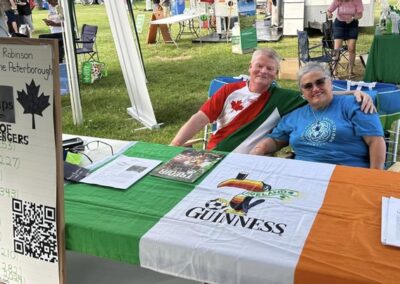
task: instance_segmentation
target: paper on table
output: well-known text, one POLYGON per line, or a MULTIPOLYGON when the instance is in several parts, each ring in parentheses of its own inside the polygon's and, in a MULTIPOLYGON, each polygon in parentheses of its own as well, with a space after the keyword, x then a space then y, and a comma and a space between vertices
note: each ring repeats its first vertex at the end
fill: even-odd
POLYGON ((382 197, 382 209, 381 228, 381 240, 382 244, 387 244, 386 239, 387 241, 387 224, 388 212, 388 208, 389 198, 387 197, 382 197))
POLYGON ((144 176, 162 161, 156 160, 146 159, 133 157, 129 157, 122 155, 117 158, 99 169, 92 173, 87 177, 81 180, 80 182, 105 186, 122 189, 126 189, 127 188, 144 176))
POLYGON ((392 197, 388 198, 382 197, 382 235, 381 239, 383 244, 391 245, 400 247, 400 199, 392 197))

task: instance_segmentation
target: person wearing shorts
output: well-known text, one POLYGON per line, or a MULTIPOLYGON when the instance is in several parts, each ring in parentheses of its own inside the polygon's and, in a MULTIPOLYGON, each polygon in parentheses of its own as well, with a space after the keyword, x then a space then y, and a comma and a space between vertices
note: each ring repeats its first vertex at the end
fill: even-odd
POLYGON ((7 17, 7 21, 8 29, 10 34, 16 33, 18 32, 17 19, 18 13, 16 4, 14 0, 0 0, 4 6, 5 10, 5 14, 7 17))
POLYGON ((335 10, 337 11, 336 16, 333 27, 334 41, 334 46, 335 50, 339 50, 342 46, 344 40, 346 40, 348 48, 349 56, 349 66, 348 70, 350 79, 354 76, 354 66, 356 54, 356 42, 358 38, 359 28, 359 20, 363 15, 363 7, 362 0, 334 0, 330 6, 327 11, 328 18, 332 18, 333 14, 335 10))

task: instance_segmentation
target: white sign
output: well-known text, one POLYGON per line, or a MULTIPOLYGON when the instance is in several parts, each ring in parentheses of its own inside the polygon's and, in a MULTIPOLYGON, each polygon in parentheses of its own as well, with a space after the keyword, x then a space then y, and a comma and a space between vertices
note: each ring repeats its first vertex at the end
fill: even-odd
POLYGON ((58 78, 58 65, 54 64, 57 53, 56 45, 51 41, 19 39, 1 39, 0 45, 0 202, 0 283, 14 284, 19 283, 34 284, 59 283, 59 254, 57 232, 57 218, 63 215, 57 212, 57 188, 61 188, 58 178, 60 174, 57 158, 61 156, 61 150, 56 145, 60 138, 59 120, 55 114, 56 105, 59 109, 58 85, 53 78, 58 78))

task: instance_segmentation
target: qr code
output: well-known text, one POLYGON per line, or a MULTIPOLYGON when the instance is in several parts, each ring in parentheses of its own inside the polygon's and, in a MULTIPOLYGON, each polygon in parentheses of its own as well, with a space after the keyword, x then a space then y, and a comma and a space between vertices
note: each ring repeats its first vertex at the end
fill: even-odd
POLYGON ((13 223, 14 251, 19 254, 54 263, 58 261, 57 252, 56 223, 56 213, 55 208, 16 199, 12 199, 13 223))

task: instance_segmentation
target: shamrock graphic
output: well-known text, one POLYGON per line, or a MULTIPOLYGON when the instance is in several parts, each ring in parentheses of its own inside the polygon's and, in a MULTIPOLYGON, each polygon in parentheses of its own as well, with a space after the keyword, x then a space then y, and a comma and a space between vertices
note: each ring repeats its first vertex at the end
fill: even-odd
POLYGON ((28 113, 32 114, 32 129, 35 129, 35 115, 43 116, 42 113, 49 105, 49 100, 50 96, 45 96, 42 92, 39 97, 39 91, 40 85, 36 85, 32 78, 30 85, 26 84, 27 94, 24 90, 20 91, 16 91, 18 95, 17 100, 21 105, 24 109, 24 114, 28 113))

